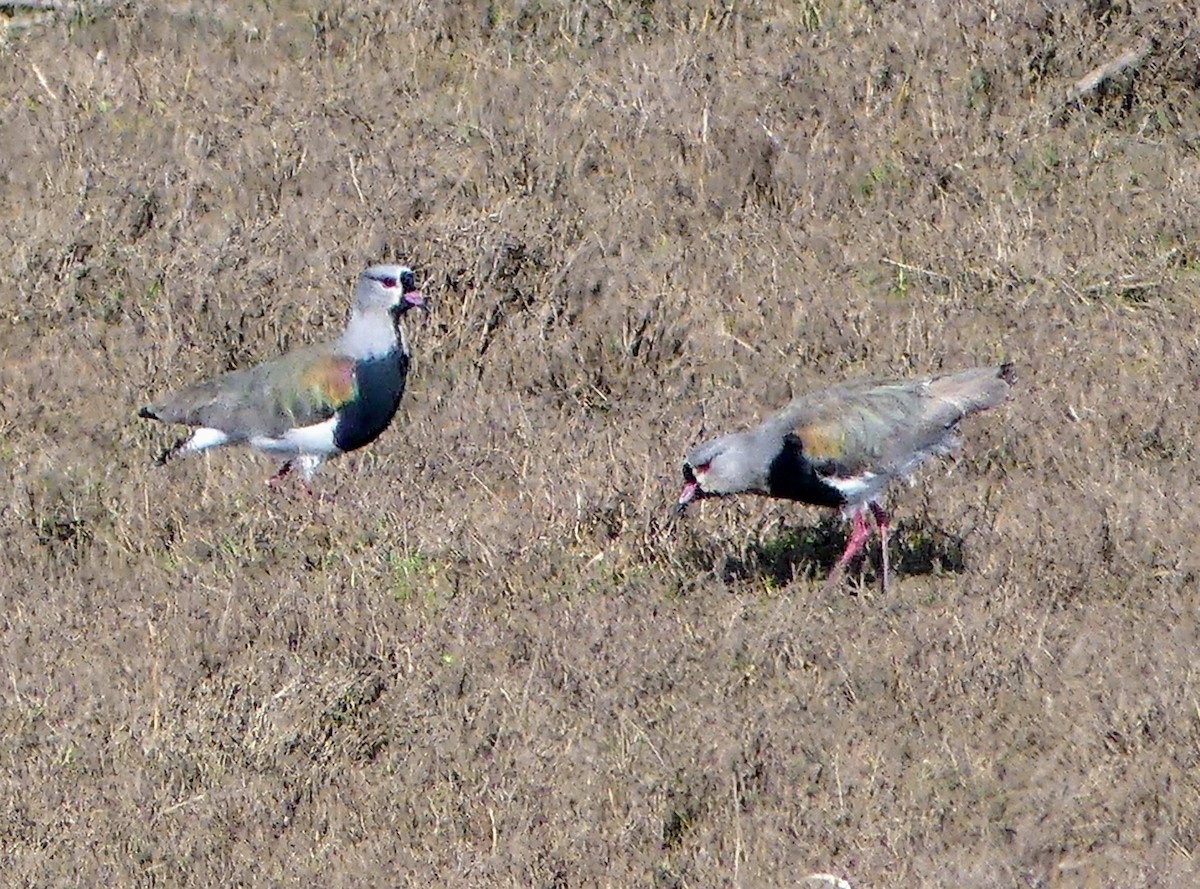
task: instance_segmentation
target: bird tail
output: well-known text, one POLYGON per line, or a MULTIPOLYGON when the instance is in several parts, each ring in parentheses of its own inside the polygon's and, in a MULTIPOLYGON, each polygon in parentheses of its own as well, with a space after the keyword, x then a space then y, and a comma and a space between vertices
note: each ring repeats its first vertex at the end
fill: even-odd
POLYGON ((928 393, 933 402, 935 412, 941 414, 950 409, 951 417, 946 417, 945 422, 950 425, 967 415, 996 406, 1004 400, 1016 379, 1014 363, 1006 363, 999 366, 981 367, 932 378, 929 383, 928 393))
POLYGON ((138 417, 169 423, 183 423, 189 425, 201 425, 204 419, 198 414, 200 410, 212 402, 213 398, 211 394, 203 391, 197 393, 192 390, 200 387, 192 387, 168 394, 155 403, 143 406, 138 411, 138 417))

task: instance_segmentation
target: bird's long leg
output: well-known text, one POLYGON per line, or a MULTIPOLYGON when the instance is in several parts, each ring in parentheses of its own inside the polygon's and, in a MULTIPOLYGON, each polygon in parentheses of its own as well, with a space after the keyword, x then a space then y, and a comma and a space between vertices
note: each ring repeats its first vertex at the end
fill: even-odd
POLYGON ((888 536, 891 520, 890 516, 878 503, 870 502, 869 506, 879 531, 881 539, 881 592, 886 595, 888 588, 889 565, 888 542, 888 536))
POLYGON ((291 471, 293 467, 293 461, 288 459, 267 481, 267 486, 276 491, 282 481, 291 471))
POLYGON ((172 446, 162 451, 156 459, 156 464, 160 466, 164 465, 170 460, 174 458, 184 451, 189 441, 189 437, 186 436, 178 439, 172 446))
POLYGON ((303 454, 294 460, 301 473, 303 486, 308 496, 322 501, 324 496, 316 494, 311 486, 311 482, 317 470, 324 460, 320 457, 312 454, 303 454))
POLYGON ((825 589, 827 593, 835 588, 845 568, 849 563, 862 549, 870 534, 870 529, 862 509, 855 509, 852 520, 852 529, 845 548, 831 572, 826 583, 825 589))

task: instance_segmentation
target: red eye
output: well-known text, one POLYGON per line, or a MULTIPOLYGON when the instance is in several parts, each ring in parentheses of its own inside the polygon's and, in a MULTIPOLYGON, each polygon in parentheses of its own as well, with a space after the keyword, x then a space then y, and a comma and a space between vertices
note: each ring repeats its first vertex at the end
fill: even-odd
POLYGON ((390 289, 395 287, 397 283, 397 279, 393 277, 385 277, 378 279, 384 288, 390 289))
POLYGON ((711 461, 706 461, 706 462, 695 467, 695 470, 701 472, 706 472, 710 469, 711 465, 711 461))

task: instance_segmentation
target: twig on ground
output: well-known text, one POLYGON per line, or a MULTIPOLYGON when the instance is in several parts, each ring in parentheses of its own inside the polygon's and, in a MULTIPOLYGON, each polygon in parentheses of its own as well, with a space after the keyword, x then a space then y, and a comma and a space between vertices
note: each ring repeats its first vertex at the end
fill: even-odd
POLYGON ((1091 294, 1112 291, 1119 293, 1155 289, 1160 287, 1165 283, 1161 280, 1134 280, 1123 282, 1118 282, 1108 280, 1086 287, 1081 292, 1085 294, 1091 294))
POLYGON ((818 882, 836 889, 851 889, 851 884, 846 880, 829 873, 814 873, 803 878, 803 882, 818 882))
POLYGON ((0 9, 12 12, 33 11, 56 11, 64 8, 64 4, 55 0, 0 0, 0 9))
POLYGON ((59 97, 50 86, 45 76, 36 64, 31 63, 31 67, 36 77, 41 85, 52 101, 56 102, 59 101, 59 97))
POLYGON ((14 25, 42 20, 36 13, 59 13, 72 16, 88 13, 92 14, 112 9, 113 0, 96 0, 96 2, 57 0, 0 0, 0 12, 12 18, 14 25), (31 14, 28 19, 17 18, 24 14, 31 14))
POLYGON ((932 270, 885 258, 880 258, 883 263, 903 270, 922 275, 939 280, 946 281, 951 281, 950 277, 932 270))
POLYGON ((1095 91, 1108 80, 1140 65, 1152 52, 1155 45, 1153 40, 1145 39, 1137 46, 1123 53, 1116 58, 1095 68, 1074 84, 1068 93, 1067 100, 1073 101, 1095 91))

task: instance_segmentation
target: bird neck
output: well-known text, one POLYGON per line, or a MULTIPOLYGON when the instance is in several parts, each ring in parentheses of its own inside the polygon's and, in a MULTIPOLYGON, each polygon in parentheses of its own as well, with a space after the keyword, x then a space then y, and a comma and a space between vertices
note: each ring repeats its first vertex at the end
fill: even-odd
POLYGON ((339 343, 341 353, 360 360, 389 354, 399 346, 404 349, 403 331, 398 324, 394 324, 390 313, 385 309, 356 309, 352 311, 339 343))

